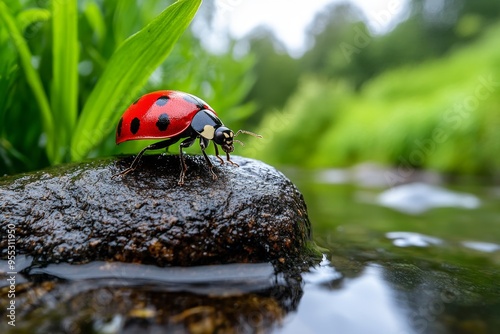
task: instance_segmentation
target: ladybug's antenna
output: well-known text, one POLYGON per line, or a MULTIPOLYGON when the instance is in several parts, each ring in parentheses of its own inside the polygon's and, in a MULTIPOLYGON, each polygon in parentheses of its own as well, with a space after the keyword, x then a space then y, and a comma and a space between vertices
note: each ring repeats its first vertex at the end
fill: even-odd
POLYGON ((239 135, 241 133, 250 135, 258 138, 262 138, 262 136, 249 131, 243 130, 238 130, 234 136, 235 137, 239 135))
MULTIPOLYGON (((249 131, 239 129, 235 134, 234 137, 238 136, 240 133, 247 134, 258 138, 262 138, 262 136, 249 131)), ((235 139, 233 139, 233 141, 238 143, 242 146, 245 146, 244 143, 239 140, 235 139)))

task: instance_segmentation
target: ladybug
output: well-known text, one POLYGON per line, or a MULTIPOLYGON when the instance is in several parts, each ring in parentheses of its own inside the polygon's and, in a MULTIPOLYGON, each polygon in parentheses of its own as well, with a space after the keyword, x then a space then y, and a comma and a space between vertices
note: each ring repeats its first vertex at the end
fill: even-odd
POLYGON ((131 140, 150 139, 167 139, 147 146, 141 150, 128 168, 113 176, 125 175, 135 170, 145 151, 166 148, 184 138, 180 145, 179 153, 181 166, 181 172, 178 184, 183 185, 187 168, 183 154, 183 149, 191 146, 198 139, 203 154, 208 165, 213 179, 218 179, 213 169, 213 165, 205 151, 211 140, 214 142, 215 154, 222 165, 225 161, 219 156, 218 144, 226 154, 227 162, 233 165, 239 166, 230 159, 230 153, 234 151, 233 142, 243 143, 235 139, 241 132, 257 137, 261 136, 245 130, 240 130, 235 133, 224 125, 218 117, 215 111, 205 102, 196 96, 183 92, 171 90, 163 90, 146 94, 133 103, 124 113, 120 119, 116 131, 116 144, 131 140))

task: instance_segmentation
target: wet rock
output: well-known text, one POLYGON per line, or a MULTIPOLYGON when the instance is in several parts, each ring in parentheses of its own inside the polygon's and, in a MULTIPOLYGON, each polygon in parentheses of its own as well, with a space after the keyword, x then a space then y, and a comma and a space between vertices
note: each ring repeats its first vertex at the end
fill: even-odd
POLYGON ((8 237, 13 229, 17 255, 26 254, 41 262, 59 262, 82 263, 97 260, 111 260, 161 265, 195 265, 221 263, 275 261, 283 263, 292 258, 296 258, 307 252, 310 235, 310 225, 302 196, 293 184, 277 170, 259 161, 238 157, 232 158, 240 167, 216 164, 215 171, 220 178, 213 180, 202 156, 186 156, 188 168, 184 187, 177 184, 180 171, 178 157, 174 155, 145 156, 138 169, 124 177, 112 178, 112 175, 126 168, 133 157, 101 159, 84 163, 63 165, 30 174, 0 178, 0 247, 3 260, 7 257, 8 237))

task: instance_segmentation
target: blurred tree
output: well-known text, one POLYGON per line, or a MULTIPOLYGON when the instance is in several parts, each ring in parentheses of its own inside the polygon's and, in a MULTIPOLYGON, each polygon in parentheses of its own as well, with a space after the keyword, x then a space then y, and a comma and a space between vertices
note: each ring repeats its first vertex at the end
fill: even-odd
POLYGON ((341 78, 346 80, 358 89, 370 78, 388 69, 407 64, 415 64, 430 58, 440 57, 457 45, 471 42, 481 35, 484 30, 500 18, 500 3, 487 0, 466 1, 462 0, 412 0, 407 9, 408 18, 386 34, 379 36, 371 34, 365 23, 369 21, 357 8, 350 4, 331 5, 317 15, 308 32, 310 40, 314 40, 314 45, 303 57, 302 70, 331 78, 341 78))
POLYGON ((290 93, 294 91, 297 86, 299 75, 300 75, 299 62, 288 54, 285 48, 269 29, 263 27, 259 27, 250 35, 247 41, 251 52, 255 54, 256 60, 253 70, 256 75, 255 83, 247 96, 247 101, 255 101, 257 105, 257 112, 249 119, 250 127, 256 123, 261 118, 264 111, 270 108, 281 108, 289 97, 290 93))
POLYGON ((302 58, 301 65, 302 72, 311 72, 322 77, 330 78, 339 77, 348 77, 352 79, 354 84, 357 85, 364 81, 373 72, 369 57, 366 57, 365 49, 370 46, 373 38, 368 31, 365 23, 365 18, 360 10, 348 3, 338 5, 336 4, 329 6, 323 11, 318 14, 309 28, 308 31, 309 38, 313 41, 313 47, 306 52, 302 58))

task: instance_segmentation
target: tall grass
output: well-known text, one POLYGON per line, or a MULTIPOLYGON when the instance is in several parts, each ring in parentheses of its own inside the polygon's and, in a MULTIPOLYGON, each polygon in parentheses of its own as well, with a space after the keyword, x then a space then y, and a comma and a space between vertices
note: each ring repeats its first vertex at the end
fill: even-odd
MULTIPOLYGON (((24 8, 19 0, 0 0, 0 45, 5 46, 0 52, 1 61, 0 87, 6 87, 0 94, 7 99, 25 98, 30 95, 9 95, 14 86, 11 79, 18 80, 21 86, 25 81, 32 94, 43 130, 44 138, 40 144, 45 150, 49 161, 54 164, 71 159, 76 160, 82 159, 112 131, 124 108, 131 103, 155 70, 165 59, 188 26, 199 8, 202 0, 179 0, 165 9, 134 34, 123 40, 116 31, 115 39, 121 45, 110 49, 113 44, 109 39, 86 45, 82 39, 90 37, 79 33, 78 14, 81 6, 92 39, 104 38, 107 18, 108 13, 101 11, 95 3, 88 1, 80 4, 76 1, 52 1, 49 9, 28 7, 24 8), (99 67, 99 75, 86 95, 80 92, 79 57, 83 51, 91 57, 94 67, 99 67), (49 27, 41 27, 36 44, 29 30, 35 24, 42 21, 50 23, 49 27), (48 67, 52 72, 50 82, 42 81, 48 67), (31 48, 35 45, 41 49, 41 55, 35 55, 31 48), (48 44, 51 39, 51 51, 42 49, 48 44), (16 63, 22 64, 22 71, 17 71, 16 63), (46 30, 51 31, 51 38, 47 38, 46 30), (17 53, 12 53, 12 45, 17 53), (41 58, 43 63, 37 63, 41 58)), ((27 101, 13 101, 1 111, 2 120, 11 119, 21 119, 30 114, 29 110, 20 111, 16 105, 27 101), (15 117, 8 113, 17 113, 15 117)), ((108 9, 124 8, 125 4, 131 6, 127 0, 105 1, 108 9)), ((8 151, 15 156, 15 152, 8 138, 2 137, 0 148, 8 151)), ((25 123, 37 121, 24 118, 25 123)), ((88 89, 88 82, 81 88, 88 89)), ((149 4, 159 2, 150 0, 149 4)))

